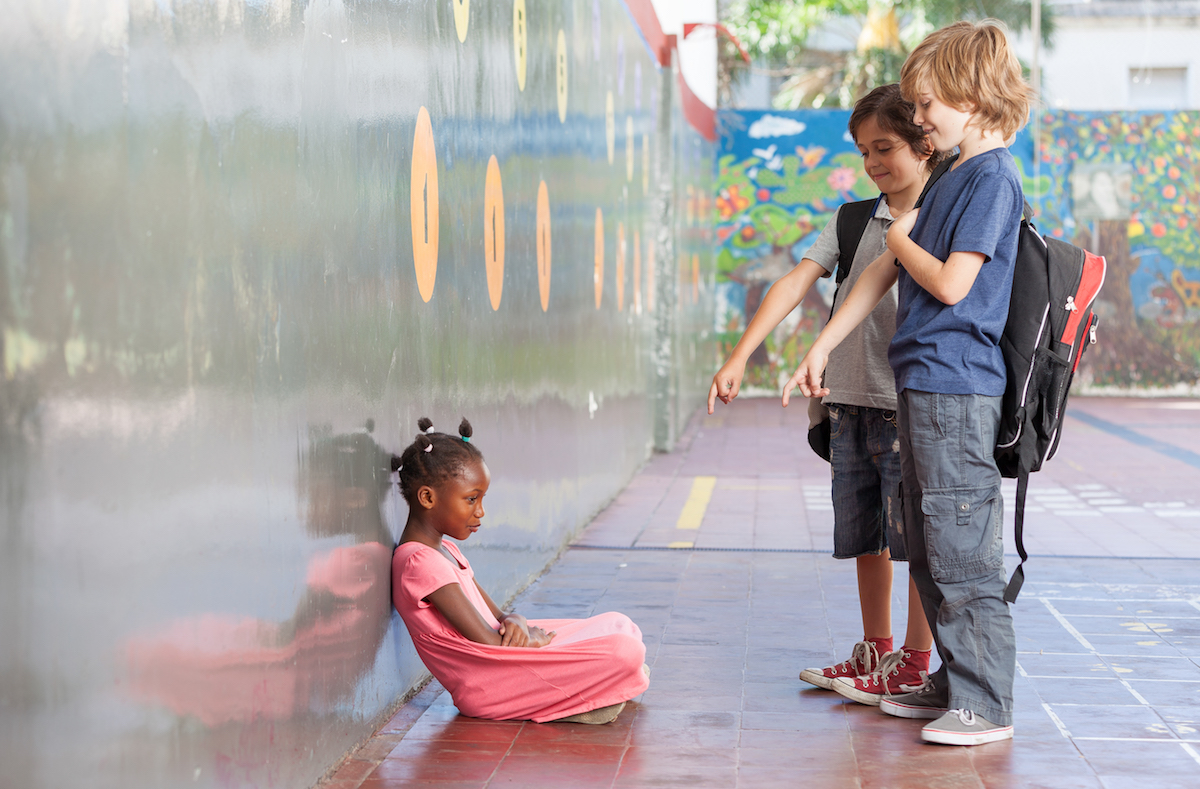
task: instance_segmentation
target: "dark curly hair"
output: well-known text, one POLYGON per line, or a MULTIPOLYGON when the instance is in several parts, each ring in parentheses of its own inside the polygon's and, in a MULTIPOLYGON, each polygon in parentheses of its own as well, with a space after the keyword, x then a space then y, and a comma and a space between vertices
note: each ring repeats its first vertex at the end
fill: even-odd
POLYGON ((921 127, 913 123, 915 105, 903 97, 899 84, 892 83, 875 88, 855 104, 848 123, 848 130, 857 142, 857 132, 860 125, 869 118, 874 118, 882 131, 897 137, 909 146, 913 153, 919 156, 930 154, 925 166, 930 173, 946 155, 934 149, 927 135, 921 127))
POLYGON ((433 431, 431 419, 423 417, 417 423, 421 431, 413 442, 398 456, 392 456, 391 469, 399 472, 401 493, 410 506, 415 504, 418 490, 423 486, 435 487, 459 475, 468 463, 483 460, 482 454, 469 440, 474 432, 466 417, 460 423, 457 436, 433 431))

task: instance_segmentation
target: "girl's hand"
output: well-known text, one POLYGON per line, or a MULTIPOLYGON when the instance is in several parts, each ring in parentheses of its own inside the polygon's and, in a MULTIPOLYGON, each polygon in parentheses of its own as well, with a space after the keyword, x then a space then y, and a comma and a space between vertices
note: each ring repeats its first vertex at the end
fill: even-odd
POLYGON ((545 632, 541 627, 532 626, 528 628, 530 638, 527 644, 528 648, 540 648, 549 645, 556 634, 556 631, 545 632))
POLYGON ((888 248, 897 255, 901 242, 908 239, 913 228, 920 209, 912 209, 895 219, 888 231, 886 240, 888 248))
POLYGON ((501 636, 501 646, 521 648, 527 646, 530 639, 530 629, 524 617, 518 614, 510 614, 504 616, 501 620, 498 632, 501 636))
POLYGON ((796 371, 784 386, 782 397, 783 408, 788 406, 792 390, 798 386, 805 397, 822 397, 829 394, 829 390, 822 385, 822 376, 828 360, 828 353, 814 346, 804 357, 796 371))
POLYGON ((719 399, 727 405, 737 397, 745 371, 745 365, 731 359, 715 374, 710 390, 708 400, 708 414, 714 414, 715 401, 719 399))

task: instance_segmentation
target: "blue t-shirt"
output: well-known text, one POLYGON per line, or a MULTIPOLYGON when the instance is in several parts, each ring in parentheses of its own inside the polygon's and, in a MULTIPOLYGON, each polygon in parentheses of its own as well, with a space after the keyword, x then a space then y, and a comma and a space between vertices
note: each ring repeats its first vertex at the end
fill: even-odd
POLYGON ((1022 209, 1024 201, 1020 178, 1011 153, 1003 147, 976 155, 945 173, 929 190, 910 236, 917 244, 943 262, 955 251, 981 252, 986 258, 967 296, 953 306, 945 304, 918 285, 901 266, 898 292, 897 329, 889 348, 888 358, 895 375, 897 392, 907 389, 933 393, 996 396, 1004 394, 1006 374, 999 341, 1007 320, 1022 209))

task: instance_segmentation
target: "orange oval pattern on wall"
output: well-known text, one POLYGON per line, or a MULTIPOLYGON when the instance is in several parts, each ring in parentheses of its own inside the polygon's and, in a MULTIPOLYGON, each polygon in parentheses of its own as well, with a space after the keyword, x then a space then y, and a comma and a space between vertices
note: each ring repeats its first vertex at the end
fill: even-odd
POLYGON ((437 271, 439 231, 439 208, 437 162, 432 126, 428 111, 422 106, 418 113, 413 145, 410 192, 411 220, 414 265, 419 293, 424 302, 429 302, 433 294, 437 271))
POLYGON ((616 264, 615 268, 616 286, 616 295, 618 312, 623 311, 624 301, 626 252, 625 231, 623 223, 619 222, 617 230, 616 264))
POLYGON ((595 240, 594 275, 595 305, 597 309, 601 307, 603 291, 604 257, 603 213, 601 208, 597 208, 595 222, 595 240))
POLYGON ((641 261, 641 255, 640 232, 635 229, 633 235, 633 246, 632 261, 633 269, 632 273, 633 293, 633 309, 635 314, 641 314, 642 310, 641 261))
POLYGON ((537 198, 536 219, 536 249, 539 293, 541 305, 544 312, 548 310, 551 279, 551 229, 550 206, 546 182, 542 180, 539 185, 537 198))
POLYGON ((485 182, 484 205, 484 233, 485 263, 489 298, 493 310, 498 310, 502 298, 505 255, 505 236, 504 205, 501 175, 497 159, 494 155, 489 158, 485 182))

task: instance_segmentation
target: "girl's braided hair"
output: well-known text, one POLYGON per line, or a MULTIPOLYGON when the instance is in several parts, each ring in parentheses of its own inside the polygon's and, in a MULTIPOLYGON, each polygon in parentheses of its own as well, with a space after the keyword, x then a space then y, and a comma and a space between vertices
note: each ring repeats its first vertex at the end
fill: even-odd
POLYGON ((417 423, 421 431, 413 442, 398 456, 392 455, 391 470, 399 472, 401 493, 410 506, 415 504, 418 490, 423 486, 436 487, 450 479, 459 476, 468 463, 483 460, 482 454, 469 440, 474 432, 468 420, 463 417, 458 429, 458 436, 433 431, 431 419, 423 417, 417 423))

